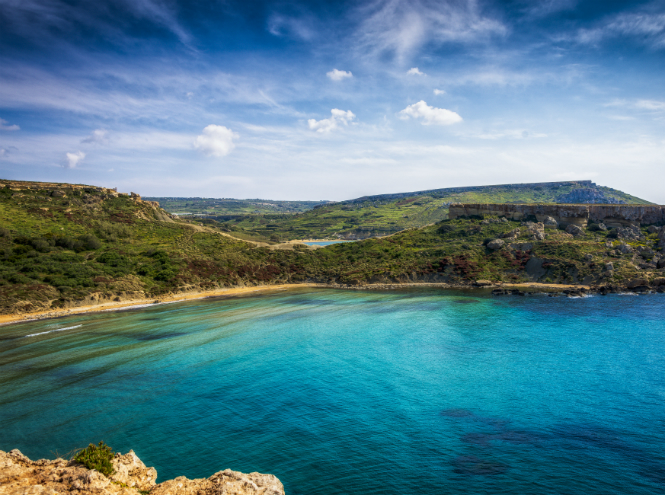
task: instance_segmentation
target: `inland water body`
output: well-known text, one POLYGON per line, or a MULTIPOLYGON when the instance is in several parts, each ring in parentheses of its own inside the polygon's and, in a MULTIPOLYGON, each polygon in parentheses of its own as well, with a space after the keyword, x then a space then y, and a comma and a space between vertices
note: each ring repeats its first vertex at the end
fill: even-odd
POLYGON ((538 296, 495 298, 481 292, 302 290, 260 296, 187 302, 0 327, 0 450, 19 449, 32 458, 52 457, 103 439, 118 451, 134 449, 146 464, 157 468, 160 481, 178 476, 207 477, 224 468, 275 474, 283 481, 287 494, 663 494, 665 485, 665 296, 614 296, 573 299, 538 296))

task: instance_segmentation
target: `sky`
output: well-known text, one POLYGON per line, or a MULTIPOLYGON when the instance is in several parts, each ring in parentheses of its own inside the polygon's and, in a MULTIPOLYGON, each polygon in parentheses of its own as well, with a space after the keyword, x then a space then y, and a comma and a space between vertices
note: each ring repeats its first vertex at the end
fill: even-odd
POLYGON ((378 1, 138 0, 0 0, 0 178, 94 184, 149 196, 185 196, 298 200, 342 200, 367 195, 448 187, 544 181, 589 180, 663 204, 665 196, 665 1, 578 0, 382 0, 378 1))

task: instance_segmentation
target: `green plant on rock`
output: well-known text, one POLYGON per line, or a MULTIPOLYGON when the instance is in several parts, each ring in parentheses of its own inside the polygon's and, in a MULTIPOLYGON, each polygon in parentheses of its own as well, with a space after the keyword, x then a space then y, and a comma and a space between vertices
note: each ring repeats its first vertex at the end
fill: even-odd
POLYGON ((87 447, 79 452, 73 457, 73 461, 83 465, 87 468, 96 470, 106 476, 112 475, 115 471, 111 463, 114 456, 114 453, 112 449, 101 440, 98 445, 91 444, 87 447))

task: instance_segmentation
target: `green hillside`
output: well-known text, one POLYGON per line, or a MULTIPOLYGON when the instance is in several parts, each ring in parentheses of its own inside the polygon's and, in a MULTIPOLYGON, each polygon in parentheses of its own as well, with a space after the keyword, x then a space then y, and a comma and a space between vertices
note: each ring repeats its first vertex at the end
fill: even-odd
POLYGON ((442 189, 409 193, 379 195, 317 206, 311 210, 297 215, 279 215, 271 214, 239 216, 230 220, 221 216, 211 218, 220 222, 219 227, 235 235, 251 234, 258 238, 278 240, 343 238, 348 239, 359 239, 387 235, 406 229, 420 227, 446 219, 450 203, 605 203, 652 204, 647 201, 610 188, 598 186, 589 181, 530 184, 516 184, 442 189))
POLYGON ((445 220, 427 227, 408 230, 390 237, 343 244, 312 250, 303 245, 278 250, 234 239, 218 231, 172 218, 155 204, 141 200, 138 196, 120 195, 112 190, 90 186, 0 181, 0 313, 19 313, 115 300, 133 299, 232 286, 310 281, 358 285, 370 282, 404 282, 421 281, 457 283, 479 279, 512 282, 532 280, 557 283, 618 283, 637 276, 651 280, 661 272, 652 261, 657 260, 657 234, 643 229, 639 239, 628 241, 631 249, 620 253, 616 231, 587 232, 575 238, 559 230, 548 230, 543 241, 535 241, 529 228, 516 222, 472 219, 445 220), (506 241, 506 249, 492 250, 486 246, 488 240, 504 236, 512 230, 514 235, 506 241), (534 257, 538 271, 530 273, 527 264, 534 257), (615 264, 613 270, 607 271, 607 262, 615 264))

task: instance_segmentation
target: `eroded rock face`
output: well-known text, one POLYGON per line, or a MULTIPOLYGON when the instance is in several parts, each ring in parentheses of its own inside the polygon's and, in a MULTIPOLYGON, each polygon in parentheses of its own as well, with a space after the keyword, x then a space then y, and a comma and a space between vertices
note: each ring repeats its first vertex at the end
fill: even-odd
POLYGON ((148 491, 153 495, 285 495, 282 483, 273 475, 254 473, 246 474, 229 470, 221 471, 206 479, 197 479, 191 480, 181 477, 155 485, 157 474, 155 469, 146 467, 133 451, 123 455, 117 454, 112 461, 116 473, 109 478, 98 472, 63 459, 31 461, 17 450, 6 452, 0 451, 0 495, 53 495, 66 494, 89 495, 137 495, 137 490, 148 491))

